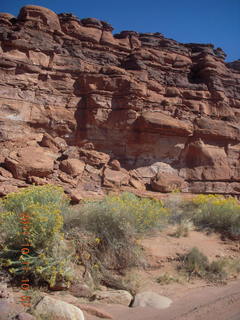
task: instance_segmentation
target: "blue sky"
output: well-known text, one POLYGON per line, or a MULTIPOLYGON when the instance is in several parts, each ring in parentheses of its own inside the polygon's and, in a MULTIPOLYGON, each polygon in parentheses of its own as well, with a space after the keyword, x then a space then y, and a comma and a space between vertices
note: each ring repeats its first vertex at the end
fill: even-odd
POLYGON ((21 0, 1 0, 0 7, 0 12, 8 12, 17 15, 21 7, 27 4, 33 4, 46 7, 58 13, 67 12, 71 12, 80 18, 93 17, 106 21, 112 24, 114 28, 114 32, 118 32, 122 30, 134 30, 140 32, 161 32, 167 37, 182 42, 212 43, 217 47, 221 47, 227 54, 227 61, 231 61, 240 59, 240 0, 149 0, 145 1, 139 0, 123 0, 119 1, 109 0, 94 0, 90 1, 70 0, 53 0, 49 1, 43 0, 32 0, 28 2, 21 0))

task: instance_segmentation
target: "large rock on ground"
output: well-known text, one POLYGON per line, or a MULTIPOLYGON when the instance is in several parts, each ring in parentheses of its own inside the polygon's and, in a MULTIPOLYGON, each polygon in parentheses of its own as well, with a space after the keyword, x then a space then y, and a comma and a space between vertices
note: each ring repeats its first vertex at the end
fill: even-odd
POLYGON ((185 185, 185 183, 184 179, 178 176, 173 174, 159 173, 158 173, 156 177, 154 177, 151 181, 151 187, 153 191, 156 191, 166 193, 176 190, 182 191, 185 185))
POLYGON ((4 164, 8 170, 12 173, 13 177, 17 179, 24 179, 28 177, 28 176, 45 177, 53 172, 54 164, 54 160, 56 159, 57 155, 51 152, 46 149, 39 147, 26 147, 15 151, 11 152, 9 156, 5 160, 4 164))
POLYGON ((83 320, 85 319, 82 311, 78 308, 66 302, 59 300, 57 300, 47 296, 45 296, 37 305, 35 309, 37 315, 41 318, 47 318, 47 317, 52 320, 83 320))
POLYGON ((69 290, 73 296, 74 295, 76 297, 85 297, 89 298, 93 296, 93 292, 89 286, 85 284, 77 283, 76 283, 72 285, 69 290))
POLYGON ((122 185, 127 185, 129 181, 130 177, 127 171, 119 171, 113 170, 109 168, 106 168, 104 171, 104 183, 103 183, 105 187, 118 188, 122 185))
POLYGON ((96 298, 98 300, 103 303, 120 304, 127 306, 129 306, 133 298, 131 294, 127 291, 123 290, 109 290, 107 291, 99 291, 95 292, 96 298))
POLYGON ((78 159, 65 159, 67 160, 63 160, 60 164, 60 169, 73 177, 75 177, 81 175, 83 172, 85 167, 85 163, 82 161, 78 159))

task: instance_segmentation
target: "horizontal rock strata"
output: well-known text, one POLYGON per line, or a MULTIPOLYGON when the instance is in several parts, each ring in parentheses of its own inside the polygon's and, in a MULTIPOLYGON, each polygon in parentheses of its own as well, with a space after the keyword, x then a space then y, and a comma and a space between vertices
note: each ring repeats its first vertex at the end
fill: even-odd
POLYGON ((75 200, 84 197, 85 192, 102 195, 103 188, 119 188, 127 185, 141 190, 145 188, 163 192, 170 192, 179 187, 184 192, 203 193, 240 194, 240 74, 239 61, 224 63, 226 53, 210 44, 183 44, 165 37, 159 33, 139 33, 132 31, 125 31, 114 35, 112 25, 94 18, 80 19, 71 14, 65 13, 58 15, 48 9, 33 5, 23 7, 17 17, 0 12, 0 196, 29 184, 57 183, 61 185, 75 200))

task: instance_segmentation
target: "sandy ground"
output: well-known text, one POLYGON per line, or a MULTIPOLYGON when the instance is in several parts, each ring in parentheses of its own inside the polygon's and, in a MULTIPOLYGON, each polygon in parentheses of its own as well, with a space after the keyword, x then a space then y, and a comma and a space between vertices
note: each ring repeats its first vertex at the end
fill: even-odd
MULTIPOLYGON (((129 308, 117 305, 101 306, 102 309, 112 314, 115 320, 211 320, 240 320, 240 281, 234 281, 225 286, 215 287, 207 286, 203 288, 195 288, 189 291, 181 297, 173 301, 172 305, 167 309, 161 310, 150 308, 129 308)), ((97 319, 86 315, 87 320, 97 319)))
MULTIPOLYGON (((196 247, 207 256, 210 261, 220 258, 237 259, 240 261, 240 241, 222 240, 219 235, 213 233, 209 235, 202 232, 195 231, 191 231, 188 237, 177 238, 172 236, 174 229, 171 227, 158 234, 147 238, 141 241, 146 253, 146 261, 145 268, 135 269, 133 273, 134 277, 139 280, 138 292, 148 291, 152 291, 170 298, 173 302, 169 308, 162 310, 151 308, 130 308, 126 306, 118 305, 111 305, 89 302, 80 301, 72 296, 68 297, 69 292, 52 292, 51 295, 71 303, 73 298, 79 303, 85 303, 111 314, 114 320, 240 320, 240 276, 232 275, 227 282, 220 285, 213 284, 200 279, 193 279, 181 278, 181 274, 177 271, 176 267, 179 262, 179 256, 196 247), (157 278, 166 273, 180 279, 180 281, 167 284, 161 284, 157 282, 157 278)), ((84 312, 86 320, 97 320, 101 319, 84 312)))
MULTIPOLYGON (((202 232, 195 231, 191 231, 188 237, 176 238, 172 236, 173 228, 165 229, 160 235, 153 236, 143 240, 142 243, 146 250, 147 254, 147 266, 145 270, 136 270, 136 273, 141 280, 141 286, 138 291, 153 291, 170 298, 174 301, 168 309, 161 310, 150 308, 132 308, 116 305, 97 305, 102 309, 113 315, 114 320, 209 320, 240 320, 240 279, 233 279, 222 285, 215 285, 202 280, 194 279, 188 282, 186 280, 179 283, 172 283, 168 285, 162 285, 156 282, 156 278, 160 275, 166 273, 177 276, 176 266, 179 255, 188 252, 191 248, 196 247, 208 257, 210 261, 220 258, 236 259, 240 258, 240 243, 227 240, 223 241, 218 235, 214 234, 208 235, 202 232)), ((97 319, 86 314, 86 319, 89 320, 97 319)))

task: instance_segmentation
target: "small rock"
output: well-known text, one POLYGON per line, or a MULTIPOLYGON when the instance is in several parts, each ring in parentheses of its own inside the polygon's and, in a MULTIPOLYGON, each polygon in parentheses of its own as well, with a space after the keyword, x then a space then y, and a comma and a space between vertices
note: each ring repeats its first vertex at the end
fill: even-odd
POLYGON ((78 284, 73 284, 70 288, 70 290, 71 294, 75 296, 76 297, 84 297, 88 298, 92 296, 93 294, 92 290, 85 284, 81 284, 77 283, 78 284))
POLYGON ((119 304, 127 306, 129 306, 129 305, 133 298, 131 294, 127 291, 123 290, 110 290, 106 291, 99 291, 95 292, 96 295, 96 299, 102 301, 100 302, 108 303, 119 304))
POLYGON ((119 161, 115 159, 116 160, 112 160, 109 164, 109 167, 113 170, 120 171, 121 169, 121 165, 119 161))

